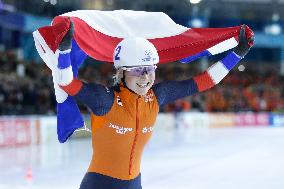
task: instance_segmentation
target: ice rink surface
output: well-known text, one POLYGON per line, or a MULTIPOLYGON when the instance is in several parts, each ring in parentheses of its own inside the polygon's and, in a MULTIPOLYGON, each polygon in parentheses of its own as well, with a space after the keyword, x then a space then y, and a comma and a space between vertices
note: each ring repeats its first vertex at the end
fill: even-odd
MULTIPOLYGON (((143 189, 256 189, 283 189, 284 185, 284 128, 258 127, 238 127, 238 128, 200 129, 195 130, 191 129, 154 130, 154 134, 152 139, 145 150, 142 163, 142 177, 143 189)), ((75 139, 60 145, 57 141, 46 145, 12 148, 0 148, 0 189, 78 189, 82 178, 88 166, 91 156, 91 139, 75 139)))

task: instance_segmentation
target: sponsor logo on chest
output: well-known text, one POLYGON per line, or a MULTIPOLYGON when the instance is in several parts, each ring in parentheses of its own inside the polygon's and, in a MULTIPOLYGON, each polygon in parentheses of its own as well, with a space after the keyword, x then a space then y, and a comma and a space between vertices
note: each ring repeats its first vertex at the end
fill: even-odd
POLYGON ((119 96, 117 96, 117 103, 119 106, 123 106, 122 102, 119 96))
MULTIPOLYGON (((115 129, 116 133, 121 135, 125 135, 128 132, 132 132, 133 130, 134 129, 130 128, 119 126, 111 123, 110 122, 108 127, 114 129, 115 129)), ((153 127, 143 127, 141 131, 144 134, 149 133, 153 131, 153 127)))
POLYGON ((115 125, 111 123, 110 122, 109 127, 115 129, 116 131, 116 133, 121 134, 126 134, 127 132, 131 132, 132 130, 132 128, 120 127, 122 126, 115 125))
POLYGON ((144 96, 145 103, 146 102, 150 102, 154 100, 154 96, 152 92, 148 93, 144 96))
POLYGON ((153 127, 147 127, 149 128, 145 127, 142 129, 142 132, 143 134, 152 132, 153 131, 153 127))

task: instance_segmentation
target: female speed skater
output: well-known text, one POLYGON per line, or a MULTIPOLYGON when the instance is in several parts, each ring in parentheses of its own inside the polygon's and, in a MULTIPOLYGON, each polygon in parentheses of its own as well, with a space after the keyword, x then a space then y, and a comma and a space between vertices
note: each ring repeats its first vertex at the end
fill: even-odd
POLYGON ((73 77, 70 55, 74 27, 71 21, 70 29, 63 39, 58 48, 59 52, 58 63, 56 71, 58 83, 62 89, 79 101, 85 104, 91 111, 91 123, 93 154, 89 167, 80 185, 80 189, 142 189, 141 182, 140 163, 144 147, 150 138, 154 128, 154 124, 159 111, 159 107, 176 100, 188 96, 204 91, 218 84, 229 72, 249 51, 254 37, 247 39, 245 26, 242 26, 239 35, 239 44, 222 59, 208 68, 205 72, 187 80, 179 81, 167 81, 155 84, 155 71, 159 62, 159 57, 156 48, 147 39, 134 37, 123 39, 116 47, 113 54, 113 58, 114 66, 116 70, 114 86, 108 87, 94 83, 91 84, 83 82, 73 77))

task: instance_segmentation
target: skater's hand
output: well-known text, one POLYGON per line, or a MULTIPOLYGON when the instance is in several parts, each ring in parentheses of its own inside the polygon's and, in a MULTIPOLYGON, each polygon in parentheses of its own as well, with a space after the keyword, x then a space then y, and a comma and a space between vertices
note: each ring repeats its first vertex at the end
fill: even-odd
POLYGON ((64 37, 59 45, 58 49, 61 51, 65 51, 66 50, 71 49, 72 45, 72 40, 74 33, 74 25, 71 19, 69 17, 70 22, 70 26, 68 31, 64 37))
POLYGON ((253 36, 249 38, 247 38, 246 33, 246 26, 244 25, 242 25, 240 30, 239 37, 239 43, 235 49, 234 50, 235 53, 241 57, 244 57, 249 51, 254 41, 254 36, 253 36))

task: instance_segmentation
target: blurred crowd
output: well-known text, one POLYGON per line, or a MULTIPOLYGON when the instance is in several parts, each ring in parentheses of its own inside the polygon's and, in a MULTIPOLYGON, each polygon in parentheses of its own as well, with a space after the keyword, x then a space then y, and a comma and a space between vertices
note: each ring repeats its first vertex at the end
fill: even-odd
MULTIPOLYGON (((284 76, 280 76, 278 64, 261 64, 246 62, 246 69, 240 72, 237 66, 217 85, 206 91, 175 102, 164 107, 164 111, 195 111, 218 112, 238 112, 242 111, 261 112, 284 112, 284 76)), ((170 80, 177 78, 180 80, 192 77, 202 72, 201 71, 187 65, 183 65, 178 71, 177 67, 176 70, 164 67, 172 74, 162 74, 164 78, 170 80)))
POLYGON ((37 64, 33 62, 29 62, 19 61, 15 53, 11 51, 7 52, 0 52, 0 115, 15 115, 38 114, 54 114, 55 110, 55 97, 53 91, 53 87, 51 73, 49 69, 42 64, 37 64))
MULTIPOLYGON (((237 68, 230 72, 228 76, 219 84, 213 88, 205 92, 188 97, 167 105, 160 110, 163 112, 199 111, 218 112, 233 112, 246 111, 261 112, 265 111, 274 112, 284 112, 284 77, 277 73, 277 69, 272 66, 261 65, 262 69, 256 71, 252 68, 248 68, 241 73, 237 68)), ((56 114, 56 104, 52 80, 51 71, 43 63, 27 62, 18 59, 14 52, 10 51, 0 52, 0 115, 15 115, 38 114, 56 114)), ((167 80, 181 80, 190 78, 202 72, 198 62, 190 64, 171 63, 159 66, 156 73, 156 83, 167 80)), ((100 83, 108 86, 112 84, 112 80, 113 68, 111 64, 101 63, 94 63, 94 60, 88 59, 79 71, 79 78, 85 81, 100 83)), ((81 111, 87 111, 86 107, 80 104, 81 111)))

